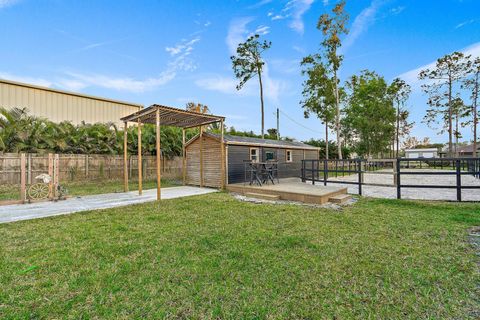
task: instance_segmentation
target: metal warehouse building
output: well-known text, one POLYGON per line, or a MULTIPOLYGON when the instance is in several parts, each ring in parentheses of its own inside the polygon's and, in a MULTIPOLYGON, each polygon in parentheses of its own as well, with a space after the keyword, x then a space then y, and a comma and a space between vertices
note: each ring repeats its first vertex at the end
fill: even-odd
POLYGON ((27 108, 31 114, 49 119, 54 122, 69 121, 75 124, 79 124, 83 121, 87 123, 106 122, 113 122, 119 126, 123 124, 119 119, 123 117, 138 111, 143 107, 142 105, 93 96, 59 90, 6 80, 0 78, 0 106, 9 109, 16 107, 21 108, 27 108))

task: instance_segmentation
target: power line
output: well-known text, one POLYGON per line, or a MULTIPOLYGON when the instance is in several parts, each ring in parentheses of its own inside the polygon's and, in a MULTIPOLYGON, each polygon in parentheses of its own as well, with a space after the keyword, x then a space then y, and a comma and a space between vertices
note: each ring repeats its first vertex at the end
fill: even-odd
POLYGON ((318 134, 322 134, 322 133, 316 130, 310 128, 297 121, 284 112, 281 108, 280 110, 280 114, 281 113, 288 119, 299 126, 310 131, 318 134))

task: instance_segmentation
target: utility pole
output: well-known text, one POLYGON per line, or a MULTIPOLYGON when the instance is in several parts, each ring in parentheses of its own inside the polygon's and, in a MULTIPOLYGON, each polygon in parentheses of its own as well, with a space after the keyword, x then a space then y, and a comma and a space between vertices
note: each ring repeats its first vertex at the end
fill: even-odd
POLYGON ((277 140, 280 140, 279 124, 279 108, 277 108, 276 112, 277 128, 277 140))

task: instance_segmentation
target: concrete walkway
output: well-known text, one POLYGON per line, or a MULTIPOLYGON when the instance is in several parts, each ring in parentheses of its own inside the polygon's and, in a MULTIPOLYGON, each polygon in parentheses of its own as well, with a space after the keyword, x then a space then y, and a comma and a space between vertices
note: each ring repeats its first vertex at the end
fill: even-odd
MULTIPOLYGON (((126 193, 115 193, 94 195, 71 198, 62 201, 54 202, 49 201, 27 204, 23 204, 0 206, 0 223, 4 223, 67 214, 84 211, 110 208, 155 201, 156 199, 156 189, 144 190, 143 195, 138 197, 138 191, 133 191, 126 193)), ((186 186, 165 188, 161 190, 162 199, 169 199, 206 194, 218 191, 214 189, 186 186)))

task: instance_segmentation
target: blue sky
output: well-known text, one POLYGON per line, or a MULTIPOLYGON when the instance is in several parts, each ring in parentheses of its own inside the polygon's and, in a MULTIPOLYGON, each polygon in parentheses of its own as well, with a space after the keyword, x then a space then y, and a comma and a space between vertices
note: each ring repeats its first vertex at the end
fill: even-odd
MULTIPOLYGON (((300 105, 302 80, 299 63, 302 57, 317 50, 321 41, 320 32, 315 28, 318 17, 336 4, 334 0, 170 1, 128 1, 0 0, 0 37, 3 41, 0 53, 0 78, 8 79, 150 105, 156 103, 184 108, 185 102, 194 101, 207 104, 213 113, 227 116, 227 124, 238 129, 260 131, 259 102, 257 80, 253 81, 241 91, 236 90, 230 59, 237 43, 256 31, 273 43, 265 58, 267 65, 265 72, 266 100, 266 128, 275 127, 275 107, 282 109, 280 133, 300 140, 324 137, 321 123, 316 118, 304 119, 300 105)), ((400 75, 412 84, 414 91, 408 103, 415 126, 412 134, 420 138, 428 136, 434 141, 445 141, 447 137, 438 135, 421 123, 426 107, 426 96, 421 93, 416 76, 418 69, 434 62, 436 58, 453 51, 462 51, 480 56, 480 0, 349 0, 346 8, 350 15, 350 34, 343 39, 345 60, 341 72, 342 81, 364 69, 374 70, 390 81, 400 75)), ((466 140, 471 137, 471 129, 466 128, 463 133, 466 140)))

